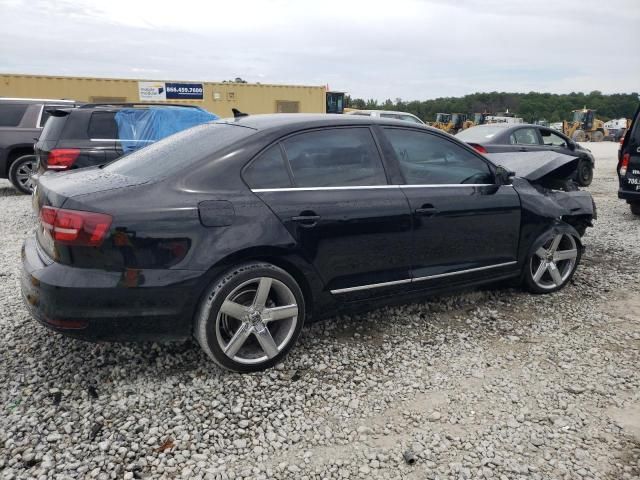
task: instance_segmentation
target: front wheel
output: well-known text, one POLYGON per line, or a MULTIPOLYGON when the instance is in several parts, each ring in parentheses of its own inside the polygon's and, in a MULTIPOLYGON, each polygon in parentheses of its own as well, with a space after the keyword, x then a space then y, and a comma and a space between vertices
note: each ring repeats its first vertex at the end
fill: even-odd
POLYGON ((640 216, 640 202, 633 202, 635 203, 630 203, 630 209, 632 213, 632 214, 640 216))
POLYGON ((532 253, 529 258, 525 267, 524 278, 524 283, 528 290, 534 293, 550 293, 561 289, 567 284, 573 275, 579 263, 581 256, 581 251, 579 240, 569 233, 557 233, 532 253))
POLYGON ((32 176, 36 172, 37 160, 35 155, 24 155, 12 162, 8 172, 8 178, 16 189, 25 194, 29 194, 33 191, 32 176))
POLYGON ((270 368, 280 361, 294 345, 301 331, 305 317, 305 304, 302 292, 294 278, 281 268, 267 263, 258 262, 241 265, 229 271, 213 283, 202 303, 195 324, 195 337, 207 355, 224 368, 239 372, 253 372, 270 368))
POLYGON ((591 164, 585 160, 581 160, 578 165, 577 172, 577 181, 579 185, 584 187, 588 186, 592 183, 593 177, 593 168, 591 164))

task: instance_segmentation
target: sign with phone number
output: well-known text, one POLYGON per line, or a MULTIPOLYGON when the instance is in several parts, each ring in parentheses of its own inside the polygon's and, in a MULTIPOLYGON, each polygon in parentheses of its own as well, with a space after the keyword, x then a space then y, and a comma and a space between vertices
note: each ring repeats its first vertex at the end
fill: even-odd
POLYGON ((166 99, 180 99, 199 100, 203 100, 203 84, 187 83, 172 83, 168 82, 165 84, 166 90, 166 99))

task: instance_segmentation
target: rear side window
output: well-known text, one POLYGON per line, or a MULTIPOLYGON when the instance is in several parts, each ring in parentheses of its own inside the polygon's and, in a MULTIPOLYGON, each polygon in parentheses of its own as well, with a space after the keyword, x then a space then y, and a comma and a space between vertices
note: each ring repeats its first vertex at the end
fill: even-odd
POLYGON ((279 145, 274 145, 261 154, 254 160, 250 164, 245 170, 243 174, 245 180, 251 189, 276 188, 284 188, 291 187, 291 183, 282 154, 281 150, 279 145))
POLYGON ((175 172, 180 171, 184 172, 186 167, 206 158, 242 139, 254 134, 255 130, 249 128, 221 123, 207 123, 184 130, 120 158, 120 159, 105 166, 105 171, 136 178, 151 179, 164 178, 175 172))
POLYGON ((91 116, 88 127, 88 136, 92 139, 118 139, 117 130, 117 126, 115 120, 115 112, 94 112, 91 116))
POLYGON ((368 128, 344 128, 340 129, 327 129, 299 134, 284 141, 283 145, 293 174, 295 185, 301 187, 363 186, 382 185, 387 183, 383 165, 371 133, 368 128))
POLYGON ((27 109, 28 104, 0 104, 0 127, 14 127, 19 125, 27 109))
POLYGON ((521 128, 512 133, 510 137, 510 144, 527 145, 535 145, 539 144, 538 138, 535 129, 531 128, 521 128))

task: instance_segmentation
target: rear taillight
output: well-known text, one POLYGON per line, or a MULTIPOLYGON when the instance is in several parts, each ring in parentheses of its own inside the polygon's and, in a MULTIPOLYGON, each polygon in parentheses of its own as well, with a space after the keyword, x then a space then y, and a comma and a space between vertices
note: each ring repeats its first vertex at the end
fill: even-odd
POLYGON ((65 170, 70 168, 74 163, 80 154, 80 149, 54 149, 49 152, 47 160, 47 168, 54 170, 65 170))
POLYGON ((40 211, 40 221, 44 229, 50 233, 54 241, 67 245, 95 247, 101 245, 107 234, 112 222, 112 216, 99 213, 62 209, 48 206, 44 206, 40 211))
POLYGON ((469 145, 475 149, 477 151, 481 153, 486 154, 487 152, 486 148, 479 144, 473 143, 469 143, 469 145))
POLYGON ((630 155, 629 153, 625 153, 622 158, 620 166, 619 173, 622 177, 626 176, 629 163, 630 159, 630 155))

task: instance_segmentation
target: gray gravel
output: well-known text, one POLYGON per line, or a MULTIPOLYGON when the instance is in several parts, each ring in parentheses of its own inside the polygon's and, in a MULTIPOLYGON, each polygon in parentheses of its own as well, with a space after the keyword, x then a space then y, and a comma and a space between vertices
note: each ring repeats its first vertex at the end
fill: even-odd
POLYGON ((0 183, 0 381, 0 470, 2 478, 60 478, 323 479, 327 478, 434 479, 623 479, 640 477, 640 376, 637 366, 640 345, 639 222, 615 196, 616 144, 591 144, 599 162, 591 192, 595 195, 600 219, 584 240, 588 248, 572 284, 556 295, 532 296, 517 289, 493 288, 355 316, 338 318, 307 327, 298 345, 283 365, 263 374, 239 375, 221 371, 193 344, 89 344, 57 336, 31 320, 22 305, 18 285, 21 240, 32 230, 30 198, 15 195, 6 182, 0 183), (413 450, 418 461, 411 467, 402 458, 406 450, 413 450))

